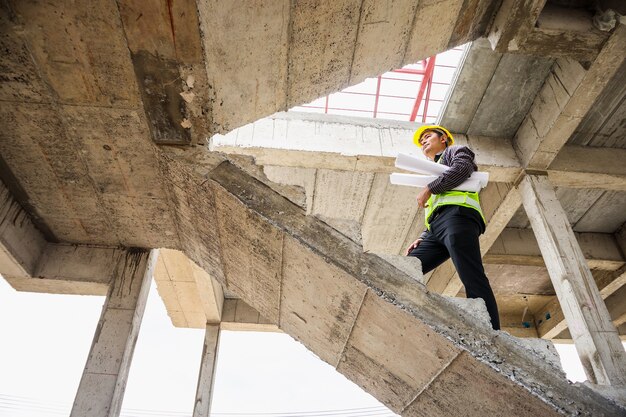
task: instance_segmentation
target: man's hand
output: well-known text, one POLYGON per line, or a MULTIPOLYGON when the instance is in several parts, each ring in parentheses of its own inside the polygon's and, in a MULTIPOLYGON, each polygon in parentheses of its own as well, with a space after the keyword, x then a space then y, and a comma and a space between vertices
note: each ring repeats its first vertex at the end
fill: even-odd
POLYGON ((431 191, 427 185, 417 196, 417 200, 418 206, 422 208, 426 208, 428 200, 431 196, 432 195, 431 191))
POLYGON ((422 240, 422 239, 419 238, 415 240, 407 249, 405 256, 408 256, 413 249, 417 248, 422 240))

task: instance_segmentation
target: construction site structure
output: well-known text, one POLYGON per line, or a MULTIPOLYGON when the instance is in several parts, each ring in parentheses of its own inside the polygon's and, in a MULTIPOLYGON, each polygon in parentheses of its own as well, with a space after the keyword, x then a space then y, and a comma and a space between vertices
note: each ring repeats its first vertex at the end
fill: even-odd
POLYGON ((17 291, 107 295, 71 416, 118 416, 152 277, 174 326, 206 329, 194 416, 208 416, 220 329, 283 330, 401 416, 558 416, 626 416, 626 356, 621 341, 626 333, 626 15, 624 2, 607 0, 271 1, 116 0, 47 2, 4 0, 0 2, 1 37, 0 122, 0 274, 17 291), (490 183, 480 194, 488 229, 481 237, 483 259, 500 307, 502 331, 492 331, 479 300, 463 300, 462 286, 450 261, 423 277, 418 261, 399 256, 423 228, 423 212, 415 204, 415 190, 389 183, 397 153, 417 153, 411 140, 416 123, 285 112, 295 106, 471 41, 439 122, 453 132, 456 142, 473 148, 479 170, 489 172, 490 183), (568 383, 555 356, 551 340, 570 340, 575 344, 589 383, 568 383))

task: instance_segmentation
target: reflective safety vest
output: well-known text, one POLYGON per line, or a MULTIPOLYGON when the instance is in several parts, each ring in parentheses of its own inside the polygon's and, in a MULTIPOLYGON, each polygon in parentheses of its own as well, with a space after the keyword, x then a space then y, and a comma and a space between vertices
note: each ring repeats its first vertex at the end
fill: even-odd
MULTIPOLYGON (((486 225, 486 221, 481 209, 480 204, 479 196, 477 192, 469 192, 452 190, 439 194, 432 194, 427 203, 428 205, 425 210, 425 225, 428 230, 430 230, 430 225, 429 220, 434 211, 439 207, 447 205, 456 205, 475 209, 481 216, 486 225)), ((438 162, 442 164, 443 156, 442 154, 438 162)))

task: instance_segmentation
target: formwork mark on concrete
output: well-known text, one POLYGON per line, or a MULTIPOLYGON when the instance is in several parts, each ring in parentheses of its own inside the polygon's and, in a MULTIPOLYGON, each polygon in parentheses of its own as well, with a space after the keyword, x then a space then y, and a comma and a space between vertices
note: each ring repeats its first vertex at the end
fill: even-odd
MULTIPOLYGON (((289 11, 287 33, 287 41, 286 64, 285 87, 285 109, 287 110, 290 106, 290 99, 289 95, 291 79, 291 74, 290 65, 292 58, 292 49, 291 47, 293 43, 293 18, 292 20, 294 6, 297 0, 291 0, 289 6, 289 11)), ((288 123, 287 128, 288 130, 288 123)))
POLYGON ((431 379, 427 384, 422 387, 422 388, 406 406, 402 410, 402 414, 418 399, 420 395, 430 387, 440 376, 449 367, 465 352, 461 349, 445 364, 439 370, 431 379))
POLYGON ((414 15, 412 19, 411 24, 406 36, 406 41, 404 46, 404 50, 402 55, 402 59, 399 66, 403 66, 405 62, 406 56, 407 51, 411 40, 413 31, 415 27, 415 23, 420 9, 420 5, 418 4, 415 8, 414 15))
MULTIPOLYGON (((171 181, 165 182, 164 188, 166 191, 165 200, 172 216, 172 220, 175 226, 175 232, 177 239, 179 248, 182 247, 182 240, 180 235, 180 231, 182 228, 177 210, 175 208, 175 204, 173 200, 174 194, 171 187, 177 186, 171 181)), ((168 171, 165 166, 169 168, 169 164, 174 162, 168 159, 164 160, 165 155, 161 150, 157 148, 155 153, 159 160, 157 165, 157 169, 162 178, 169 178, 168 171)))
POLYGON ((344 356, 345 356, 346 348, 352 336, 353 331, 356 324, 359 318, 365 299, 367 296, 368 292, 372 291, 371 288, 367 288, 363 293, 363 296, 359 305, 359 308, 351 326, 346 339, 343 347, 340 354, 338 356, 337 362, 338 363, 334 364, 335 370, 339 365, 339 363, 344 356))
POLYGON ((281 274, 280 278, 278 292, 279 290, 278 299, 278 321, 277 326, 282 329, 281 322, 282 300, 283 298, 283 286, 285 273, 284 272, 285 243, 285 234, 283 231, 281 234, 281 245, 280 274, 281 274))
POLYGON ((355 37, 353 49, 350 64, 348 75, 348 79, 347 81, 348 87, 352 82, 352 77, 354 60, 356 55, 356 50, 358 46, 358 42, 360 31, 363 14, 362 15, 365 0, 361 0, 359 11, 359 16, 355 33, 355 37))
MULTIPOLYGON (((369 203, 370 205, 370 200, 374 183, 374 180, 376 176, 374 174, 368 188, 368 193, 367 197, 365 201, 364 209, 359 218, 359 224, 363 226, 364 217, 367 210, 369 203)), ((362 231, 360 231, 360 232, 362 236, 362 231)), ((362 237, 361 235, 361 239, 362 241, 362 237)))

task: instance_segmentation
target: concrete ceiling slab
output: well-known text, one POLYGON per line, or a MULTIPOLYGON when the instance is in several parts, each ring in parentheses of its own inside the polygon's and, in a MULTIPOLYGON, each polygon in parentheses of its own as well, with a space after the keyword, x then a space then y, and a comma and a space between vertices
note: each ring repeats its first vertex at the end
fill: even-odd
POLYGON ((626 192, 606 191, 580 219, 574 226, 574 231, 581 232, 594 231, 604 233, 614 233, 619 230, 626 221, 626 210, 623 209, 626 207, 626 192))
POLYGON ((499 62, 468 128, 467 133, 469 134, 509 138, 513 137, 533 102, 534 98, 541 87, 554 62, 552 59, 522 55, 504 54, 499 62))
POLYGON ((492 50, 486 39, 479 39, 472 44, 466 58, 440 122, 453 131, 466 132, 471 135, 480 135, 496 137, 512 138, 531 105, 553 64, 553 59, 514 54, 501 54, 492 50))

